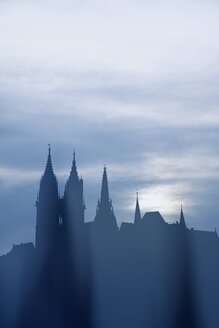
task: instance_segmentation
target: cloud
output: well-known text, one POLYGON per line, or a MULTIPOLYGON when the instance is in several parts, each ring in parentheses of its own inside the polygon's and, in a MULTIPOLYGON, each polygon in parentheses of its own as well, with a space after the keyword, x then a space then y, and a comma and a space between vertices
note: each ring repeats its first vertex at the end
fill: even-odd
POLYGON ((38 171, 28 170, 30 171, 25 170, 21 170, 14 168, 4 167, 0 167, 0 182, 1 188, 0 186, 1 193, 6 188, 13 188, 21 184, 23 185, 27 185, 34 182, 36 183, 41 175, 42 174, 38 171))
POLYGON ((94 218, 96 201, 99 196, 103 162, 107 164, 111 195, 118 220, 133 220, 136 187, 139 189, 142 211, 160 209, 170 223, 178 218, 180 203, 185 205, 186 218, 188 225, 208 229, 218 225, 217 220, 219 213, 216 199, 218 194, 219 153, 218 149, 219 133, 218 95, 219 85, 218 57, 219 53, 218 41, 218 3, 211 1, 165 1, 113 1, 106 3, 99 1, 46 1, 1 1, 0 28, 4 32, 0 40, 0 110, 1 114, 0 135, 1 230, 6 233, 3 249, 15 240, 22 239, 22 230, 25 240, 32 238, 35 214, 34 204, 40 177, 44 170, 47 153, 47 144, 51 142, 54 168, 60 182, 61 194, 70 169, 73 148, 76 148, 79 173, 85 179, 86 219, 94 218), (19 221, 18 234, 14 227, 19 221))

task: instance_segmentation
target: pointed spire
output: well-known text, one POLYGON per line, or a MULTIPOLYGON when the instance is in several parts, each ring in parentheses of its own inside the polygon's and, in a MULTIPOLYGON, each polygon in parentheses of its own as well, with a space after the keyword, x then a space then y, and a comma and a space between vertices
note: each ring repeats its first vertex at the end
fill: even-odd
POLYGON ((112 231, 117 231, 118 229, 116 218, 114 214, 112 203, 112 202, 109 197, 108 179, 107 176, 106 166, 104 164, 103 174, 102 178, 101 195, 100 200, 98 200, 96 215, 94 220, 98 225, 99 223, 99 227, 103 227, 101 229, 112 231))
POLYGON ((39 192, 38 201, 42 201, 44 199, 45 201, 54 196, 55 199, 58 199, 58 186, 56 177, 53 170, 51 155, 51 148, 49 143, 48 146, 48 154, 46 166, 44 173, 41 178, 40 183, 40 188, 39 192))
POLYGON ((139 203, 138 196, 138 190, 136 193, 136 205, 135 212, 134 223, 137 224, 141 222, 141 215, 139 203))
POLYGON ((106 167, 104 164, 103 178, 102 176, 101 196, 100 203, 106 205, 106 204, 110 204, 109 197, 108 181, 106 167))
POLYGON ((73 158, 71 170, 70 174, 70 178, 76 179, 74 178, 78 179, 77 167, 76 165, 75 150, 73 152, 73 158))
POLYGON ((73 155, 73 161, 72 165, 76 167, 76 163, 75 154, 75 150, 74 148, 73 155))
POLYGON ((183 228, 187 228, 186 227, 184 216, 182 205, 181 206, 180 222, 180 224, 183 228))
POLYGON ((47 162, 44 174, 44 176, 52 174, 53 176, 54 174, 52 165, 51 152, 51 148, 49 143, 48 145, 48 155, 47 162))

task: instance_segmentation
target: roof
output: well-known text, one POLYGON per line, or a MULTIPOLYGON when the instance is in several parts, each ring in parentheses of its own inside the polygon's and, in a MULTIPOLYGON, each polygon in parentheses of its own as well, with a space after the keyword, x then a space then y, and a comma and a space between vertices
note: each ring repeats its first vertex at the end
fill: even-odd
POLYGON ((34 247, 33 243, 31 242, 27 242, 29 243, 25 243, 17 244, 18 245, 13 244, 13 246, 10 252, 9 253, 9 254, 22 253, 26 253, 33 252, 35 248, 34 247))
POLYGON ((125 232, 129 231, 133 229, 134 225, 133 223, 126 222, 122 222, 121 227, 120 225, 120 230, 121 232, 125 232))
POLYGON ((143 217, 142 220, 143 223, 144 221, 144 224, 155 226, 162 226, 166 224, 167 224, 161 215, 159 211, 155 211, 153 212, 146 212, 143 217))

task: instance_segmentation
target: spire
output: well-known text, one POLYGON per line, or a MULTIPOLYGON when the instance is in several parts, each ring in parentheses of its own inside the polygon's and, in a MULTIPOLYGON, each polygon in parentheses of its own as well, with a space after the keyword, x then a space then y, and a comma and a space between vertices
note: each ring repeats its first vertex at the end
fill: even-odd
POLYGON ((57 237, 56 233, 59 226, 59 202, 58 185, 56 177, 53 171, 51 155, 51 148, 49 143, 48 148, 48 156, 45 171, 41 179, 37 202, 37 213, 36 236, 36 248, 40 249, 44 252, 49 252, 54 246, 57 241, 57 237))
POLYGON ((76 163, 75 154, 75 149, 73 152, 73 161, 72 166, 76 167, 76 163))
POLYGON ((51 153, 51 148, 49 143, 48 145, 48 155, 47 162, 44 174, 44 176, 54 175, 52 164, 51 153))
POLYGON ((180 225, 184 228, 186 228, 185 220, 184 217, 182 205, 181 206, 181 210, 180 221, 180 225))
POLYGON ((54 197, 54 198, 58 198, 58 186, 56 177, 53 170, 52 164, 51 153, 51 148, 49 143, 48 146, 48 154, 46 166, 44 173, 41 178, 40 183, 40 187, 38 199, 40 201, 45 198, 45 199, 49 199, 46 197, 50 197, 53 193, 54 197))
POLYGON ((134 223, 137 224, 141 222, 141 215, 139 203, 138 196, 138 192, 136 192, 136 205, 135 212, 134 223))
POLYGON ((76 163, 75 154, 75 149, 73 152, 73 158, 71 170, 70 175, 70 179, 73 178, 71 179, 76 179, 74 178, 78 179, 78 176, 76 163))
POLYGON ((96 215, 94 220, 101 228, 102 229, 110 231, 117 231, 118 229, 116 218, 114 214, 112 203, 112 202, 109 197, 108 179, 107 176, 106 166, 104 165, 103 175, 102 178, 101 195, 100 200, 98 200, 96 215))
POLYGON ((106 167, 104 164, 103 178, 102 176, 101 196, 100 203, 103 205, 110 204, 109 196, 108 181, 106 167))

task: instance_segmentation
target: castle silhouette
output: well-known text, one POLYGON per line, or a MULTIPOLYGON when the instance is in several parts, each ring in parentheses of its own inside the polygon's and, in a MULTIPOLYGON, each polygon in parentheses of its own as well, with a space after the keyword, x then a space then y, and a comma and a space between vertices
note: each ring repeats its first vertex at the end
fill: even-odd
POLYGON ((159 212, 148 212, 142 217, 137 193, 133 223, 124 222, 118 227, 109 193, 107 171, 104 165, 100 198, 97 205, 94 221, 85 223, 84 218, 85 205, 83 193, 83 180, 78 176, 75 156, 74 152, 70 175, 66 183, 63 197, 59 196, 58 183, 52 165, 50 146, 45 171, 41 178, 39 191, 36 203, 37 208, 35 243, 22 243, 14 246, 9 253, 0 257, 0 328, 42 328, 46 327, 63 328, 73 327, 80 328, 188 328, 219 328, 219 241, 216 231, 206 232, 187 228, 182 207, 179 222, 170 224, 165 221, 159 212))

